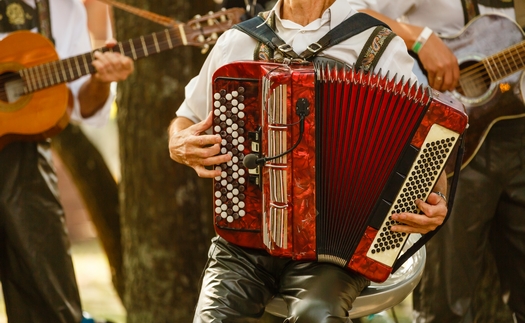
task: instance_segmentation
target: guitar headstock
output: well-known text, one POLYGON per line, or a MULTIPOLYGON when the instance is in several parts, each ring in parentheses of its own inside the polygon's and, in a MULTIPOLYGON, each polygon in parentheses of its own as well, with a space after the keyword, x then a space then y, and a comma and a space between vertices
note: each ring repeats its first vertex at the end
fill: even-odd
POLYGON ((202 52, 204 53, 209 49, 210 45, 214 44, 218 38, 219 34, 231 28, 235 24, 239 23, 243 14, 245 13, 245 10, 241 8, 232 8, 230 9, 225 9, 202 16, 196 16, 185 24, 184 29, 187 45, 197 46, 202 48, 202 52))

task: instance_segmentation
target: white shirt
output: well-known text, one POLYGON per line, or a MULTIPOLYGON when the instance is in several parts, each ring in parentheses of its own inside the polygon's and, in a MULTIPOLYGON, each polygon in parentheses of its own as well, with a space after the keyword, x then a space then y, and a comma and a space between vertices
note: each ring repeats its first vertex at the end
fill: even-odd
MULTIPOLYGON (((82 0, 48 0, 50 8, 50 17, 53 37, 55 41, 55 49, 59 57, 63 59, 81 54, 87 53, 91 51, 91 42, 87 25, 87 14, 82 0)), ((91 76, 87 75, 68 84, 74 96, 74 107, 71 116, 72 120, 79 121, 92 126, 101 126, 105 124, 108 119, 114 97, 110 94, 103 108, 89 118, 82 118, 78 98, 78 93, 81 85, 91 76)), ((33 0, 23 0, 29 5, 34 7, 35 5, 33 0)), ((0 40, 9 35, 4 33, 0 33, 0 40)), ((32 31, 36 32, 36 29, 32 31)))
MULTIPOLYGON (((213 73, 221 66, 235 61, 253 60, 253 52, 258 42, 241 31, 231 29, 220 36, 217 42, 207 58, 198 76, 192 79, 186 87, 185 92, 185 100, 177 112, 177 116, 187 118, 196 123, 206 118, 211 109, 211 82, 213 73)), ((318 40, 329 31, 349 17, 357 12, 350 6, 346 0, 337 0, 323 13, 322 17, 305 26, 299 25, 291 21, 281 19, 280 9, 282 0, 278 0, 274 8, 276 20, 276 32, 287 44, 291 45, 296 53, 301 53, 309 45, 318 40)), ((406 46, 400 37, 395 37, 387 47, 378 62, 375 72, 381 72, 385 74, 402 76, 416 80, 412 72, 413 60, 407 53, 406 46)), ((372 32, 372 28, 323 51, 323 55, 351 64, 355 63, 365 43, 372 32)))
MULTIPOLYGON (((405 22, 415 25, 422 26, 426 26, 442 36, 454 36, 458 34, 465 25, 462 5, 460 0, 347 0, 356 10, 366 9, 370 9, 383 14, 393 19, 398 19, 403 18, 405 22)), ((515 19, 514 8, 501 9, 485 7, 479 4, 480 14, 495 13, 505 14, 514 21, 515 19)))

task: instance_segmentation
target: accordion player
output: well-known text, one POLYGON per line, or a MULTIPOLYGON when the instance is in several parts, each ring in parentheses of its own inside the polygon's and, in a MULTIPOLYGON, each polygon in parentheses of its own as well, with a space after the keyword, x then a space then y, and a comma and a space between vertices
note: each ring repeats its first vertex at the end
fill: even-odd
POLYGON ((217 234, 229 242, 245 247, 264 249, 271 255, 296 259, 329 262, 359 273, 376 283, 388 278, 409 234, 390 231, 390 226, 397 224, 389 215, 402 212, 420 213, 415 204, 416 199, 426 199, 451 157, 468 122, 462 106, 452 98, 423 86, 348 68, 339 68, 321 64, 291 65, 263 62, 234 62, 219 68, 212 79, 213 132, 222 136, 221 153, 232 155, 231 161, 217 166, 222 174, 214 179, 214 224, 217 234))

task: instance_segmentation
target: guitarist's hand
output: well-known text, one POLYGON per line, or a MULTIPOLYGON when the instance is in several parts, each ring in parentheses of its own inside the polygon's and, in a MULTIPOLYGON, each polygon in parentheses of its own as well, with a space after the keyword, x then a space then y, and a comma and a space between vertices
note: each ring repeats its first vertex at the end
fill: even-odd
POLYGON ((433 33, 421 49, 418 54, 420 60, 428 74, 428 82, 431 87, 441 92, 454 90, 458 84, 460 73, 459 67, 457 59, 453 53, 437 35, 433 33))
MULTIPOLYGON (((124 80, 133 72, 134 68, 133 60, 130 58, 115 52, 106 52, 104 53, 97 51, 93 54, 95 59, 92 63, 97 72, 92 77, 97 81, 104 83, 108 83, 122 81, 124 80)), ((117 43, 113 40, 106 43, 107 48, 111 48, 117 43)))
MULTIPOLYGON (((91 75, 88 81, 83 84, 78 95, 80 106, 81 115, 85 118, 92 116, 103 107, 110 93, 110 88, 111 82, 115 82, 124 80, 134 71, 134 65, 132 59, 118 53, 108 52, 103 53, 96 50, 92 63, 97 72, 91 75)), ((110 47, 115 44, 111 42, 106 46, 110 47)))
POLYGON ((204 132, 212 127, 213 120, 213 115, 211 112, 207 119, 195 124, 189 119, 180 117, 173 120, 169 128, 169 149, 170 157, 175 161, 193 168, 199 177, 208 178, 212 178, 221 175, 221 170, 211 169, 206 168, 216 165, 228 162, 232 157, 228 154, 220 155, 220 149, 221 137, 218 135, 208 135, 204 132))

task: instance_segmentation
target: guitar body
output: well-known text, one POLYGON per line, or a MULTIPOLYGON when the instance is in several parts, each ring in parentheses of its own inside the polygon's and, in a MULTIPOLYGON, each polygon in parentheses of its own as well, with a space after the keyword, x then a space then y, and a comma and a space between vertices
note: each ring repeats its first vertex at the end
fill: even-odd
MULTIPOLYGON (((487 74, 482 81, 468 82, 460 82, 460 88, 451 94, 464 104, 469 120, 469 126, 465 136, 465 153, 462 166, 466 166, 476 154, 492 126, 498 121, 506 119, 525 117, 525 107, 521 95, 520 82, 522 75, 522 71, 518 71, 492 83, 487 74)), ((508 48, 524 41, 525 36, 520 27, 507 17, 495 14, 482 15, 473 20, 456 36, 442 39, 458 58, 462 75, 468 72, 473 64, 481 61, 491 55, 503 52, 508 48)), ((511 64, 522 64, 525 58, 513 53, 513 57, 507 57, 511 64)), ((485 65, 490 64, 492 60, 488 59, 485 65)))
MULTIPOLYGON (((79 55, 60 60, 51 42, 41 35, 27 31, 16 31, 0 41, 0 132, 0 149, 12 140, 37 140, 47 138, 57 133, 67 126, 69 119, 68 107, 69 93, 66 83, 76 80, 83 76, 97 72, 91 63, 94 59, 93 51, 79 55)), ((102 52, 115 52, 135 60, 183 45, 200 47, 205 51, 216 42, 218 34, 227 30, 240 21, 245 11, 239 7, 195 17, 186 24, 180 23, 165 30, 118 43, 113 47, 103 47, 95 50, 102 52)))
POLYGON ((59 84, 21 97, 10 103, 5 95, 6 89, 6 79, 9 80, 9 73, 18 71, 25 68, 57 60, 58 56, 52 43, 46 38, 41 35, 27 31, 16 31, 0 41, 0 72, 1 76, 0 81, 1 92, 0 105, 0 149, 9 142, 15 140, 33 140, 47 137, 58 132, 66 126, 68 121, 67 105, 69 96, 66 84, 59 84))

